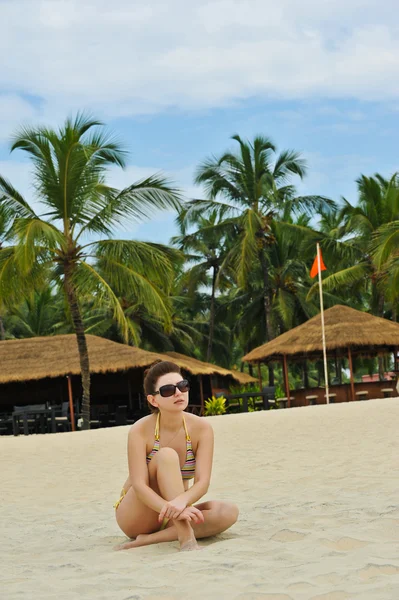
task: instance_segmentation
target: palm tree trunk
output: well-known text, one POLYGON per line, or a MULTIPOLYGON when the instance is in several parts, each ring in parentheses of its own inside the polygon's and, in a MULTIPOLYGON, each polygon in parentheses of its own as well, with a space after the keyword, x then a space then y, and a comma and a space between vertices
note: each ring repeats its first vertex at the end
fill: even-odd
MULTIPOLYGON (((382 355, 378 355, 378 366, 379 380, 382 381, 384 380, 384 358, 382 355)), ((378 300, 378 316, 382 318, 383 318, 384 314, 384 301, 385 299, 383 294, 380 294, 378 300)))
MULTIPOLYGON (((269 291, 269 276, 266 255, 265 250, 266 249, 262 248, 259 254, 263 278, 263 296, 264 308, 265 320, 266 342, 270 341, 273 337, 271 329, 271 307, 269 291)), ((272 363, 268 363, 269 379, 269 386, 274 386, 274 371, 272 363)))
POLYGON ((77 340, 81 372, 81 377, 83 393, 82 404, 82 419, 83 417, 82 429, 90 429, 90 375, 89 360, 87 344, 81 312, 79 306, 75 288, 72 281, 72 272, 70 266, 65 266, 65 289, 77 340))
POLYGON ((2 316, 0 314, 0 340, 3 341, 5 340, 5 332, 3 320, 2 316))
POLYGON ((210 362, 211 358, 213 342, 214 332, 215 310, 215 300, 216 286, 216 282, 218 271, 217 266, 213 267, 212 288, 211 300, 210 311, 210 319, 209 332, 208 345, 206 359, 207 362, 210 362))

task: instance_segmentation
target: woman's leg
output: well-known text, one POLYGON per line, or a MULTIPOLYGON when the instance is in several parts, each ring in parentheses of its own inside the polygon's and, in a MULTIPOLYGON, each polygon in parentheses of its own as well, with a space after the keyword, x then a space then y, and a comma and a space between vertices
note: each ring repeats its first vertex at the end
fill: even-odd
MULTIPOLYGON (((184 487, 181 475, 179 456, 176 451, 171 448, 161 448, 151 462, 149 467, 150 485, 156 481, 161 496, 166 500, 172 500, 184 492, 184 487)), ((195 536, 192 528, 190 522, 184 520, 178 521, 178 520, 173 521, 176 532, 176 539, 178 539, 182 550, 192 550, 197 548, 195 536)))
MULTIPOLYGON (((149 463, 149 486, 166 500, 172 500, 184 491, 184 487, 180 469, 179 458, 176 452, 170 448, 161 448, 149 463)), ((140 535, 156 532, 160 527, 157 513, 141 502, 137 497, 133 488, 129 489, 116 512, 117 521, 119 526, 128 537, 136 538, 137 546, 140 535)), ((187 549, 191 546, 196 547, 195 537, 190 523, 186 521, 178 521, 175 539, 179 539, 181 545, 187 549)))
MULTIPOLYGON (((195 505, 204 514, 204 523, 197 524, 193 524, 194 535, 197 539, 209 537, 223 532, 233 525, 237 520, 239 512, 237 506, 231 503, 215 501, 209 501, 195 505)), ((123 550, 137 547, 164 542, 176 541, 178 538, 178 532, 175 524, 179 521, 174 521, 172 525, 163 530, 148 534, 140 535, 134 541, 125 543, 117 548, 123 550)))

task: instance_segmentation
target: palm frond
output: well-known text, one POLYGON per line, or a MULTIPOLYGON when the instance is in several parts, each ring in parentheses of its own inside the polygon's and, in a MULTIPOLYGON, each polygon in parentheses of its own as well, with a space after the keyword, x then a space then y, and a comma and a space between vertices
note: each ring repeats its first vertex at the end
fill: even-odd
MULTIPOLYGON (((359 279, 364 279, 369 275, 370 265, 367 263, 359 263, 330 275, 323 280, 323 289, 329 291, 346 288, 359 281, 359 279)), ((313 295, 317 293, 318 289, 318 283, 315 283, 311 288, 307 297, 311 299, 313 295)))
POLYGON ((395 220, 382 226, 375 232, 371 242, 371 250, 373 257, 378 269, 382 269, 390 259, 398 256, 399 252, 399 220, 395 220))
POLYGON ((138 222, 147 220, 157 211, 166 209, 179 210, 181 206, 181 196, 179 190, 173 188, 168 180, 159 175, 155 175, 139 181, 122 190, 117 190, 103 185, 98 188, 99 196, 103 196, 99 202, 99 208, 81 228, 78 237, 87 232, 111 232, 115 225, 124 221, 128 218, 138 222))
POLYGON ((0 205, 4 206, 4 211, 7 211, 7 218, 9 219, 13 216, 19 216, 25 218, 36 218, 36 214, 23 197, 11 184, 8 180, 0 176, 0 205))

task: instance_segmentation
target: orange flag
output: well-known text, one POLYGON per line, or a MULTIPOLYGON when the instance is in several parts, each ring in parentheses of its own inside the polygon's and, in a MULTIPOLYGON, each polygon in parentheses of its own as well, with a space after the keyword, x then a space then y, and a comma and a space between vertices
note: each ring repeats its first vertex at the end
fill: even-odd
MULTIPOLYGON (((311 278, 313 278, 317 276, 319 272, 318 263, 318 258, 316 255, 316 257, 311 268, 310 273, 311 278)), ((321 249, 319 250, 320 254, 320 270, 323 271, 327 270, 325 265, 324 264, 321 252, 321 249)))

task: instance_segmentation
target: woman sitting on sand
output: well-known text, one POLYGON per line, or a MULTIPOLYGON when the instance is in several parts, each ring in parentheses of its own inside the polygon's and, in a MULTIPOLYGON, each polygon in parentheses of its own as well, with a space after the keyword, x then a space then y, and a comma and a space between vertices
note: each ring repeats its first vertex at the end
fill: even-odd
POLYGON ((216 501, 209 501, 194 505, 207 491, 210 481, 213 456, 213 430, 208 421, 192 414, 184 412, 188 405, 189 382, 182 378, 180 368, 172 362, 160 361, 152 366, 145 375, 144 389, 153 414, 140 419, 131 427, 128 437, 128 454, 129 476, 123 487, 120 500, 115 505, 117 523, 126 536, 136 539, 121 545, 117 549, 127 549, 157 543, 179 540, 180 550, 194 550, 198 548, 196 539, 208 537, 223 532, 236 522, 239 509, 231 503, 216 501), (189 481, 194 478, 194 484, 189 488, 189 481))

